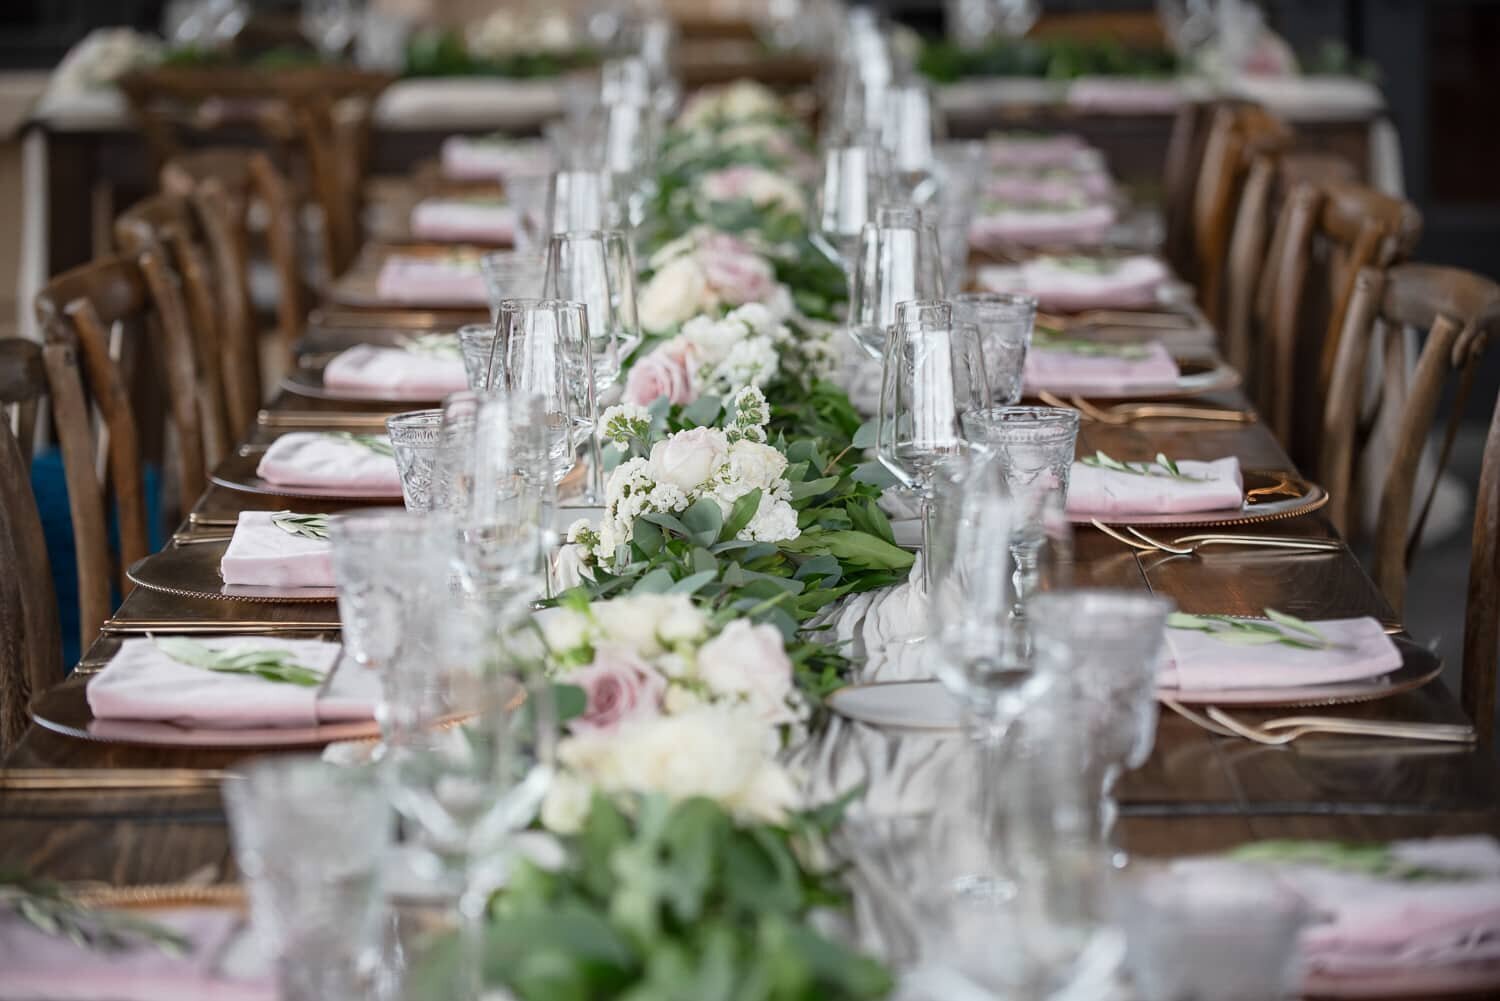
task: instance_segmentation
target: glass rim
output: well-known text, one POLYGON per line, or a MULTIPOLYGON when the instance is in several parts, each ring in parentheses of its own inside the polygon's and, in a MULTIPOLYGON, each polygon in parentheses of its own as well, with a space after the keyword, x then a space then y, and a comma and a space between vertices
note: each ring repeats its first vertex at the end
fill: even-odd
POLYGON ((393 414, 387 417, 385 423, 388 429, 395 427, 423 427, 429 424, 440 424, 444 413, 440 407, 393 414))
POLYGON ((1018 314, 1034 315, 1039 310, 1039 303, 1035 296, 1022 292, 962 292, 954 294, 951 298, 954 305, 991 306, 1014 311, 1018 314))
POLYGON ((1096 625, 1126 625, 1126 616, 1132 613, 1145 617, 1166 617, 1177 609, 1176 602, 1167 597, 1151 592, 1119 588, 1083 587, 1036 594, 1028 602, 1028 614, 1035 616, 1038 621, 1055 616, 1062 616, 1071 629, 1076 629, 1081 619, 1077 611, 1082 607, 1100 606, 1114 616, 1106 619, 1090 618, 1096 625))
POLYGON ((507 297, 496 301, 496 313, 519 312, 526 310, 547 310, 553 312, 569 312, 586 311, 586 304, 578 301, 554 297, 507 297))
POLYGON ((480 268, 491 268, 503 263, 518 263, 530 264, 545 268, 546 264, 546 251, 535 251, 510 249, 489 251, 479 256, 480 268))
POLYGON ((493 323, 474 323, 461 325, 455 333, 461 340, 466 336, 482 336, 495 337, 495 329, 493 323))
POLYGON ((966 416, 989 425, 1006 425, 1014 427, 1049 428, 1075 428, 1079 425, 1081 416, 1078 411, 1066 408, 1039 406, 996 406, 970 411, 966 416))
POLYGON ((329 516, 328 523, 330 533, 338 532, 342 534, 352 525, 376 524, 384 526, 384 530, 406 535, 430 531, 434 523, 431 512, 419 512, 396 506, 375 507, 342 511, 329 516))

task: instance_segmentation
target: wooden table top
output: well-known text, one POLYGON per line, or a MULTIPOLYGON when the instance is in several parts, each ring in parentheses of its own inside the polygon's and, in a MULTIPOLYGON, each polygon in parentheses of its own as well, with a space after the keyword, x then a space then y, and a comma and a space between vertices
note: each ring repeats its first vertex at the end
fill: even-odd
MULTIPOLYGON (((1145 855, 1206 852, 1261 837, 1325 837, 1360 840, 1481 832, 1500 834, 1500 771, 1490 749, 1354 738, 1310 738, 1279 748, 1211 735, 1184 719, 1164 712, 1152 758, 1124 779, 1120 792, 1124 846, 1145 855)), ((103 879, 118 884, 169 882, 206 871, 219 880, 234 877, 217 790, 209 783, 195 789, 7 791, 0 787, 0 865, 22 864, 39 874, 66 879, 103 879)), ((1189 612, 1258 615, 1269 606, 1309 619, 1370 615, 1395 624, 1393 614, 1350 551, 1303 553, 1225 549, 1190 557, 1138 552, 1085 526, 1076 535, 1080 583, 1150 590, 1170 597, 1189 612)), ((1079 450, 1102 450, 1119 459, 1149 459, 1160 451, 1179 459, 1237 456, 1248 469, 1292 470, 1290 461, 1263 424, 1217 425, 1160 420, 1122 426, 1085 423, 1079 450)), ((6 759, 7 768, 66 768, 85 787, 96 769, 220 769, 244 757, 244 752, 142 748, 76 740, 33 727, 6 759)), ((117 611, 116 619, 303 622, 312 628, 336 626, 336 609, 330 604, 268 604, 181 598, 137 588, 117 611)), ((1460 722, 1464 716, 1450 692, 1437 680, 1418 690, 1370 703, 1337 707, 1339 716, 1460 722)), ((352 506, 255 495, 215 485, 206 490, 195 510, 202 517, 229 518, 246 509, 336 510, 352 506)), ((1328 521, 1316 514, 1235 530, 1332 538, 1328 521)), ((271 407, 280 411, 351 410, 353 405, 282 396, 271 407)), ((105 636, 84 657, 84 670, 106 661, 118 639, 105 636)), ((1244 409, 1247 399, 1235 389, 1202 401, 1244 409)), ((246 441, 263 442, 280 433, 257 427, 246 441)), ((1246 710, 1251 722, 1268 714, 1246 710)))

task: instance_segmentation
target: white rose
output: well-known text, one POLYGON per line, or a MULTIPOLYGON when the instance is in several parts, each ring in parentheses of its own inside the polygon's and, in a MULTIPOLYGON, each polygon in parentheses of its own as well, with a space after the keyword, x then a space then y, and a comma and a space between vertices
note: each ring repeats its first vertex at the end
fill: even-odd
POLYGON ((775 93, 760 83, 749 80, 741 80, 728 85, 719 97, 719 112, 725 118, 732 120, 741 120, 774 115, 780 112, 781 104, 775 93))
POLYGON ((742 439, 730 446, 728 457, 730 481, 736 485, 745 487, 742 493, 757 488, 767 491, 778 485, 787 466, 787 460, 784 454, 772 446, 742 439))
POLYGON ((686 321, 714 303, 710 293, 706 274, 694 256, 681 256, 668 262, 656 272, 641 292, 638 302, 638 317, 645 330, 653 332, 665 331, 686 321))
POLYGON ((636 652, 645 657, 651 657, 661 652, 663 648, 658 638, 658 617, 656 608, 633 598, 623 598, 592 604, 590 610, 603 636, 613 644, 636 652))
MULTIPOLYGON (((539 611, 536 615, 536 620, 549 650, 558 655, 566 655, 588 644, 591 627, 590 618, 572 609, 559 607, 539 611)), ((564 552, 577 546, 564 547, 564 552)))
POLYGON ((741 697, 767 723, 778 724, 791 722, 797 717, 787 704, 793 685, 793 667, 786 654, 781 633, 774 626, 738 619, 729 623, 722 632, 699 649, 698 676, 720 695, 741 697))
POLYGON ((695 491, 711 478, 728 457, 728 445, 723 431, 711 428, 695 428, 675 434, 653 446, 649 458, 651 474, 657 481, 673 485, 688 493, 695 491))
POLYGON ((664 644, 671 645, 695 640, 703 636, 707 629, 707 619, 687 595, 663 595, 666 602, 663 613, 657 623, 657 635, 664 644))
POLYGON ((589 812, 592 796, 592 787, 564 770, 554 776, 541 808, 540 818, 544 827, 557 834, 568 835, 576 833, 581 830, 589 812))
POLYGON ((708 366, 716 365, 726 357, 737 342, 747 335, 746 327, 741 323, 733 322, 732 317, 720 321, 708 316, 697 316, 683 324, 681 338, 693 347, 696 358, 701 365, 708 366))
POLYGON ((778 207, 790 214, 799 214, 805 210, 805 202, 801 189, 794 183, 770 171, 758 170, 747 179, 746 194, 750 201, 758 206, 778 207))
POLYGON ((685 255, 689 255, 694 251, 697 241, 697 234, 692 231, 663 245, 648 259, 648 264, 651 270, 659 270, 669 262, 685 255))

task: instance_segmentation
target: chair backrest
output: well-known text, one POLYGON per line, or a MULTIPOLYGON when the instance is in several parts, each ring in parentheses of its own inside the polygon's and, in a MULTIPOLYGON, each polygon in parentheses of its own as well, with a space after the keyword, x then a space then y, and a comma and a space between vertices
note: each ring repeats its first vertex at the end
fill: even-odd
POLYGON ((1193 233, 1196 278, 1200 303, 1211 322, 1222 330, 1226 307, 1224 291, 1232 228, 1241 194, 1257 158, 1279 155, 1291 142, 1291 134, 1285 125, 1260 106, 1230 102, 1215 107, 1208 132, 1194 196, 1193 233))
MULTIPOLYGON (((1453 443, 1487 341, 1500 335, 1500 285, 1472 272, 1427 264, 1405 264, 1388 270, 1364 269, 1357 277, 1334 368, 1326 436, 1329 468, 1345 480, 1351 479, 1358 446, 1358 414, 1371 350, 1389 350, 1409 326, 1427 333, 1400 419, 1394 451, 1385 466, 1377 518, 1373 576, 1398 615, 1406 602, 1407 571, 1453 443), (1449 428, 1421 508, 1415 505, 1419 468, 1447 385, 1456 376, 1458 381, 1449 428)), ((1472 668, 1490 675, 1489 703, 1468 708, 1493 713, 1496 652, 1496 610, 1500 603, 1500 573, 1496 573, 1500 490, 1500 421, 1496 419, 1487 444, 1475 529, 1466 632, 1466 693, 1472 668)), ((1349 488, 1337 493, 1331 486, 1335 522, 1350 519, 1349 488)))
POLYGON ((43 528, 30 484, 30 445, 38 405, 47 395, 47 372, 41 345, 28 340, 0 339, 0 407, 9 419, 0 420, 0 565, 7 569, 0 573, 0 753, 7 751, 27 728, 27 706, 32 695, 62 679, 60 628, 43 528))
POLYGON ((1281 210, 1258 297, 1266 326, 1265 366, 1268 372, 1264 410, 1271 427, 1298 463, 1317 476, 1321 450, 1319 438, 1336 355, 1361 267, 1386 268, 1410 258, 1421 233, 1421 217, 1411 202, 1353 183, 1314 184, 1306 181, 1295 183, 1281 210))
POLYGON ((182 443, 187 447, 197 440, 205 468, 210 468, 224 456, 239 425, 232 425, 232 413, 257 405, 259 394, 243 399, 249 391, 240 372, 257 364, 254 345, 243 321, 227 330, 221 307, 222 285, 216 268, 211 264, 204 233, 190 203, 176 195, 162 194, 145 198, 121 214, 115 221, 115 238, 124 253, 134 256, 140 266, 158 314, 164 317, 182 311, 192 350, 190 354, 199 420, 199 438, 182 443))
MULTIPOLYGON (((142 367, 160 365, 165 368, 171 417, 180 440, 199 441, 192 353, 182 309, 171 319, 157 315, 143 270, 132 260, 117 256, 93 262, 54 277, 39 293, 35 305, 39 327, 45 338, 44 359, 51 396, 49 400, 63 460, 78 567, 81 645, 87 649, 110 610, 111 581, 117 581, 123 593, 131 589, 123 570, 149 552, 141 432, 131 388, 142 367), (119 558, 112 555, 107 514, 112 498, 119 558)), ((177 473, 180 483, 203 478, 201 449, 179 449, 177 473)), ((151 251, 141 257, 154 268, 164 267, 151 251)), ((199 490, 189 495, 184 485, 183 496, 190 504, 199 490)))
POLYGON ((1496 736, 1497 677, 1500 673, 1500 396, 1496 402, 1484 449, 1473 530, 1465 621, 1461 690, 1462 700, 1484 741, 1491 744, 1496 736))
MULTIPOLYGON (((276 315, 284 360, 290 361, 305 321, 299 261, 297 211, 287 180, 265 153, 247 149, 220 147, 184 153, 170 159, 161 172, 162 190, 191 200, 206 236, 221 286, 221 313, 226 327, 238 323, 250 324, 247 336, 252 344, 255 338, 251 305, 249 269, 252 244, 252 218, 260 209, 268 258, 277 278, 276 315)), ((231 404, 233 427, 242 428, 254 416, 262 386, 256 381, 254 405, 243 413, 231 404)))
POLYGON ((1215 106, 1211 101, 1183 102, 1176 115, 1165 157, 1163 181, 1164 253, 1177 275, 1190 283, 1197 280, 1193 228, 1195 195, 1203 161, 1204 149, 1215 106))

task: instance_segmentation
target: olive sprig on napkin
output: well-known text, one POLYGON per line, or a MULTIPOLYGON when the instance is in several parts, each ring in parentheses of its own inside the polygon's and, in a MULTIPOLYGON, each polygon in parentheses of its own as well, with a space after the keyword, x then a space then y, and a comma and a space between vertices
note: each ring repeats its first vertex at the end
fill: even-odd
POLYGON ((86 949, 102 952, 123 952, 142 944, 149 944, 170 955, 184 955, 192 946, 184 936, 159 924, 126 913, 95 909, 74 899, 60 884, 10 872, 0 872, 0 909, 7 908, 46 935, 65 938, 86 949))
POLYGON ((346 432, 330 432, 335 437, 353 443, 382 456, 394 457, 394 450, 389 438, 382 435, 370 434, 360 434, 344 431, 346 432))
POLYGON ((1279 644, 1301 649, 1320 650, 1332 647, 1331 641, 1313 625, 1288 614, 1267 607, 1265 613, 1269 621, 1246 619, 1223 615, 1194 615, 1178 612, 1169 616, 1167 626, 1171 628, 1204 632, 1223 642, 1236 645, 1260 645, 1279 644))
POLYGON ((1175 461, 1160 452, 1152 462, 1128 462, 1117 460, 1099 450, 1093 455, 1078 460, 1083 464, 1107 470, 1142 476, 1156 476, 1188 481, 1203 482, 1206 478, 1191 476, 1182 472, 1175 461))
POLYGON ((291 535, 317 540, 328 540, 328 514, 299 514, 288 511, 274 513, 271 517, 272 524, 291 535))
POLYGON ((325 674, 297 663, 289 652, 282 650, 248 649, 229 651, 216 650, 197 642, 179 637, 162 637, 155 640, 156 647, 176 662, 219 673, 252 675, 274 682, 292 684, 304 687, 318 687, 325 681, 325 674))

